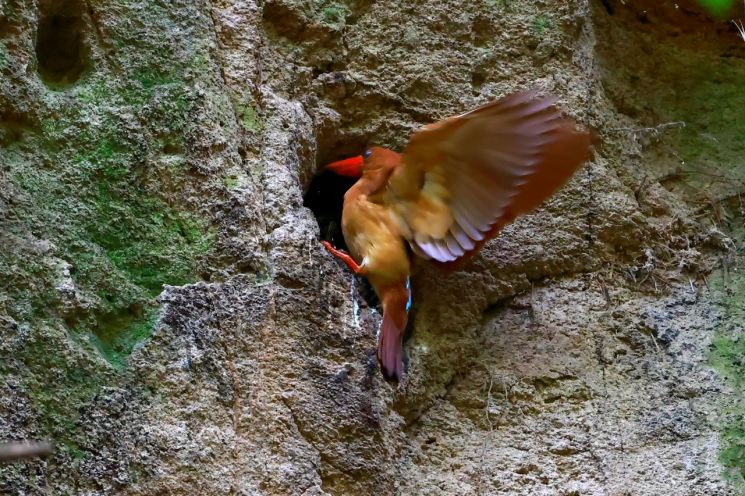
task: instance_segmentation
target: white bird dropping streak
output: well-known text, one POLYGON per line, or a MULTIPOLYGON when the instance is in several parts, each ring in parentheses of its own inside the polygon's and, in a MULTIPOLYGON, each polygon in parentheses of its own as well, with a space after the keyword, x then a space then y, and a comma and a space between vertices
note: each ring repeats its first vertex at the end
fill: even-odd
POLYGON ((350 296, 352 300, 353 306, 353 310, 354 326, 359 327, 360 308, 358 302, 356 298, 356 278, 354 274, 352 274, 351 279, 350 292, 350 296))

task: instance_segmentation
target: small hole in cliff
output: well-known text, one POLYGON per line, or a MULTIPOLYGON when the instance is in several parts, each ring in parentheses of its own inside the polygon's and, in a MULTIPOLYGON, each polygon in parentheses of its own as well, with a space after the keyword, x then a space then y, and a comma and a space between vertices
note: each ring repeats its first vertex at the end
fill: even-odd
POLYGON ((304 198, 304 205, 312 211, 318 222, 322 239, 328 241, 337 247, 347 249, 341 230, 341 216, 344 193, 355 183, 356 179, 340 176, 327 171, 319 174, 313 179, 304 198))
MULTIPOLYGON (((344 250, 348 249, 345 242, 341 228, 341 218, 344 194, 356 182, 356 178, 343 177, 328 171, 323 171, 314 177, 304 197, 304 205, 312 211, 319 225, 321 239, 329 242, 336 247, 344 250)), ((369 307, 374 308, 379 307, 379 302, 370 284, 363 278, 358 278, 360 282, 358 286, 358 293, 369 307)))
POLYGON ((347 249, 341 231, 341 216, 344 194, 358 179, 338 175, 324 169, 325 165, 338 160, 361 154, 367 147, 367 140, 363 137, 347 138, 332 133, 332 136, 319 136, 317 160, 319 171, 312 179, 304 196, 304 206, 312 211, 319 225, 321 235, 321 239, 328 241, 338 248, 347 249))
POLYGON ((474 95, 478 95, 482 87, 487 81, 487 74, 481 71, 474 71, 471 76, 471 82, 473 93, 474 95))
POLYGON ((35 123, 24 114, 10 111, 0 111, 0 146, 6 145, 22 140, 25 134, 29 131, 36 129, 35 123))
POLYGON ((300 41, 305 28, 305 24, 299 11, 291 8, 280 2, 270 0, 264 4, 263 13, 263 18, 269 25, 273 27, 277 34, 293 41, 300 41))
POLYGON ((613 15, 614 13, 614 8, 610 2, 610 0, 601 0, 602 3, 605 9, 609 15, 613 15))
POLYGON ((48 0, 39 4, 40 12, 36 43, 36 52, 39 74, 46 85, 54 89, 63 88, 71 85, 79 79, 87 67, 89 51, 85 44, 83 30, 85 26, 83 19, 83 6, 80 0, 48 0))
POLYGON ((168 155, 179 155, 183 153, 183 147, 178 143, 171 142, 167 142, 163 144, 162 153, 168 155))

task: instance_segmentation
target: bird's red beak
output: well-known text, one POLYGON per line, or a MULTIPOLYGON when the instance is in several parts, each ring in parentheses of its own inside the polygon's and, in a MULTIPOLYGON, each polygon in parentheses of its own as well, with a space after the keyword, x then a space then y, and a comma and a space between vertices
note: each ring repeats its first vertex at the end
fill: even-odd
POLYGON ((326 169, 343 176, 352 177, 361 177, 363 164, 363 155, 357 156, 334 162, 326 166, 326 169))

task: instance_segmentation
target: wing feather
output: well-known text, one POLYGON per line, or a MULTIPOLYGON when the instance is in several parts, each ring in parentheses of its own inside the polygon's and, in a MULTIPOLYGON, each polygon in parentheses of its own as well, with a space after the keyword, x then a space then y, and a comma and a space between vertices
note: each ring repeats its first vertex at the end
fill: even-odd
POLYGON ((458 243, 465 252, 466 252, 474 248, 475 244, 474 240, 467 235, 459 224, 457 219, 450 228, 450 232, 452 236, 458 243))
POLYGON ((413 134, 403 155, 403 163, 390 177, 387 186, 387 202, 396 216, 408 225, 410 233, 409 243, 416 254, 445 264, 470 257, 489 239, 514 218, 535 208, 563 184, 590 155, 590 133, 576 131, 573 121, 563 117, 555 105, 555 98, 538 96, 537 91, 525 91, 492 102, 466 113, 425 126, 413 134))
POLYGON ((482 231, 473 226, 474 224, 470 217, 463 213, 463 209, 462 205, 455 205, 452 210, 455 223, 454 224, 473 242, 483 239, 482 231))

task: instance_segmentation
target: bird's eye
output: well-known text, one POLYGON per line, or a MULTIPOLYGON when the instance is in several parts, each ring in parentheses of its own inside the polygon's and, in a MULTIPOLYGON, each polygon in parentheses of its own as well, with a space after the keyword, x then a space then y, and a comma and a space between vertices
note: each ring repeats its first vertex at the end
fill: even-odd
POLYGON ((364 159, 369 159, 372 154, 372 153, 371 149, 366 149, 363 153, 362 155, 364 159))

